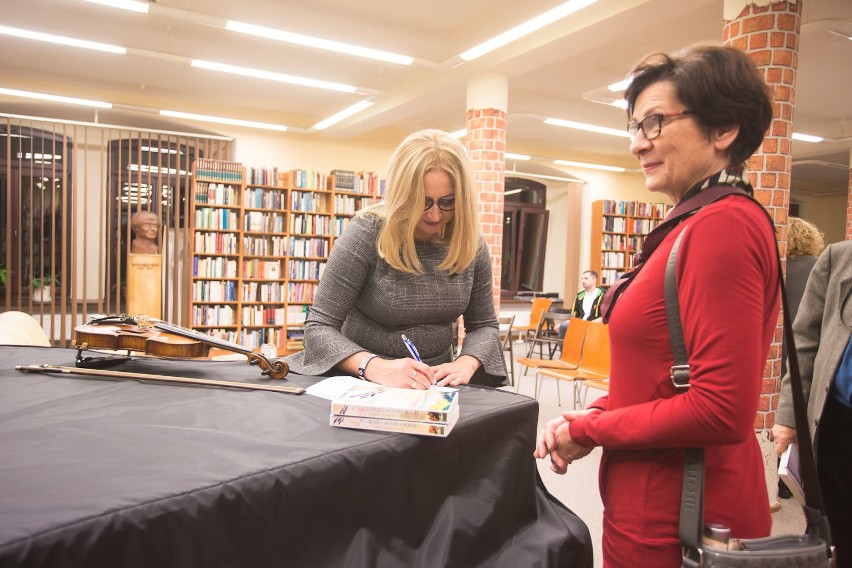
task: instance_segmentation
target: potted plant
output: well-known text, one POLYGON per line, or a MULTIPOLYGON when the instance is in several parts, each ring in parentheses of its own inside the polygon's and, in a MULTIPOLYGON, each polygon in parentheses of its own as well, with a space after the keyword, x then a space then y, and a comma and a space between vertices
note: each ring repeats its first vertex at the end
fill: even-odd
POLYGON ((5 286, 7 282, 7 271, 6 267, 2 266, 0 266, 0 284, 4 285, 5 286))
POLYGON ((58 279, 51 275, 46 275, 39 277, 34 277, 31 281, 33 301, 46 303, 51 301, 52 297, 52 288, 54 283, 58 283, 58 279))

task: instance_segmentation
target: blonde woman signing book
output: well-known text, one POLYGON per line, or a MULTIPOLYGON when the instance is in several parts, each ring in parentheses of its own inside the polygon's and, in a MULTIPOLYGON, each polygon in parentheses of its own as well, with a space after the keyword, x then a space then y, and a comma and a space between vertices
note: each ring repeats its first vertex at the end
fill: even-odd
POLYGON ((432 384, 453 385, 472 383, 493 386, 503 385, 507 378, 492 295, 492 275, 490 253, 480 233, 470 162, 463 144, 443 131, 426 130, 409 135, 397 148, 390 161, 384 201, 359 212, 336 241, 316 293, 304 330, 304 350, 287 358, 292 372, 309 375, 345 373, 388 386, 425 389, 432 384), (460 356, 453 360, 452 324, 463 314, 466 333, 460 356), (401 336, 406 335, 417 348, 414 356, 401 336))

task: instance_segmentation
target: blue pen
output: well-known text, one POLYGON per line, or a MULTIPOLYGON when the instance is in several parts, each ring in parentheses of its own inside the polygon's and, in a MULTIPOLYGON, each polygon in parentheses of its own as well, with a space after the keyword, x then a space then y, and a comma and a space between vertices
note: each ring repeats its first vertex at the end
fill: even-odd
POLYGON ((412 341, 404 334, 402 334, 401 338, 412 357, 419 362, 422 362, 418 352, 412 341))

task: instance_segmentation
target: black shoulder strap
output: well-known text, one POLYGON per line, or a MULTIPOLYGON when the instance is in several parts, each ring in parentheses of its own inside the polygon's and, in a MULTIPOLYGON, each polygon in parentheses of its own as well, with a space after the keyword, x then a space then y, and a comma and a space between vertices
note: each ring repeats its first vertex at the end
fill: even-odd
MULTIPOLYGON (((812 443, 810 438, 802 386, 781 266, 780 252, 776 243, 779 285, 781 290, 784 325, 784 340, 787 344, 788 360, 799 450, 805 496, 804 512, 807 524, 806 535, 817 536, 830 543, 829 532, 817 475, 812 443)), ((698 566, 699 556, 698 550, 701 546, 703 527, 704 471, 705 448, 687 448, 686 453, 681 504, 679 535, 682 544, 687 549, 684 561, 685 567, 688 562, 698 566)), ((664 283, 667 316, 673 355, 672 379, 677 388, 689 388, 689 373, 688 354, 684 343, 677 288, 676 262, 681 241, 688 227, 680 233, 668 257, 664 283)), ((775 232, 774 223, 768 213, 759 202, 747 196, 760 206, 775 232)))

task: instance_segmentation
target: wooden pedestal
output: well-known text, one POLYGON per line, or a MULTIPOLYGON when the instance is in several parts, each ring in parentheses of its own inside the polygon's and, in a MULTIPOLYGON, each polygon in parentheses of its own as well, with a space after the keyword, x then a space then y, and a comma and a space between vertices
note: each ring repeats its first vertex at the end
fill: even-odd
POLYGON ((162 254, 128 254, 127 279, 127 314, 134 316, 142 314, 159 319, 162 315, 162 254))

